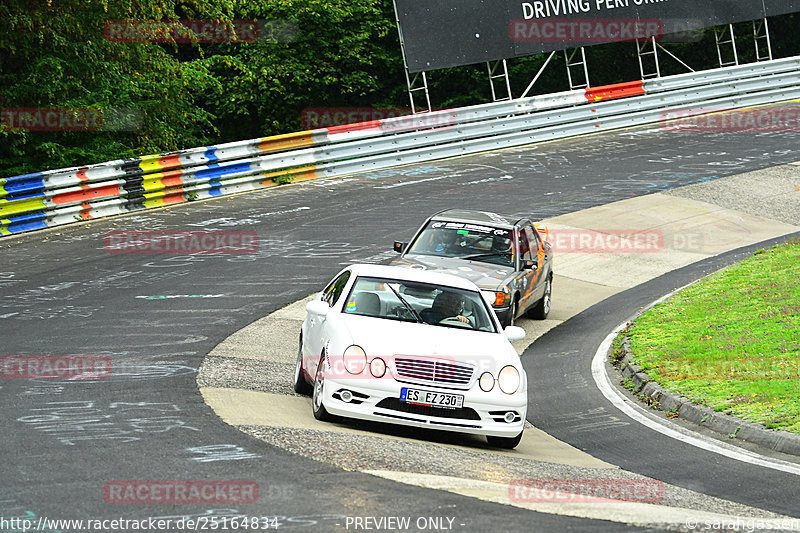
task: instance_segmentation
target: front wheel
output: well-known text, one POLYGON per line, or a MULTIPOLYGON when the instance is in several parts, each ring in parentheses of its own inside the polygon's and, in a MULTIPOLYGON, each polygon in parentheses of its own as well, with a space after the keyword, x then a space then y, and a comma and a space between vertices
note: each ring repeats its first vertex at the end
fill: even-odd
POLYGON ((514 325, 515 320, 515 316, 517 312, 519 299, 516 296, 512 301, 508 314, 504 322, 501 324, 504 328, 511 325, 514 325))
POLYGON ((505 437, 487 436, 487 441, 489 445, 497 448, 508 449, 512 449, 516 447, 520 442, 522 438, 523 432, 519 432, 521 433, 514 437, 505 437))
POLYGON ((543 296, 531 310, 530 315, 533 318, 539 320, 545 320, 549 313, 551 305, 552 287, 552 274, 546 278, 545 285, 545 290, 543 296))
POLYGON ((324 367, 325 363, 325 355, 323 353, 318 364, 313 388, 312 403, 312 409, 315 419, 322 421, 331 421, 335 419, 325 408, 323 404, 324 391, 325 381, 324 377, 325 373, 324 367))
POLYGON ((296 366, 294 374, 293 387, 296 393, 307 396, 311 394, 312 388, 306 380, 303 374, 303 345, 302 334, 300 337, 296 366))

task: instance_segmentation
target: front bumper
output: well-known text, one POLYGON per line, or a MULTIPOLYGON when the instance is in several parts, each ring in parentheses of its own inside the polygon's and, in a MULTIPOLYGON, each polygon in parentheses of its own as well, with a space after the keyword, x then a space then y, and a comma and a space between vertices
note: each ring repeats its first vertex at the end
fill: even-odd
POLYGON ((476 383, 468 390, 443 388, 426 384, 399 382, 389 377, 380 378, 325 379, 323 403, 328 412, 338 416, 418 427, 497 437, 514 437, 523 431, 527 408, 527 394, 523 389, 512 395, 504 394, 497 386, 488 393, 481 390, 476 383), (400 401, 402 387, 445 393, 464 395, 463 407, 459 409, 449 409, 420 406, 400 401), (340 395, 345 389, 353 395, 352 401, 345 402, 340 395), (515 412, 513 422, 505 422, 504 415, 509 412, 515 412))
POLYGON ((509 306, 500 308, 492 306, 492 308, 497 316, 498 319, 502 325, 510 323, 511 307, 509 306))

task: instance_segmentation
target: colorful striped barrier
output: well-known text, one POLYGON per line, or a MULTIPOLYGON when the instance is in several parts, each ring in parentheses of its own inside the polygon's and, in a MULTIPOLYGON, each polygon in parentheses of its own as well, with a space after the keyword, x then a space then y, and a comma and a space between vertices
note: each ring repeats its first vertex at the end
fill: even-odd
POLYGON ((294 181, 341 175, 461 155, 658 121, 667 110, 680 109, 687 116, 712 106, 715 111, 800 97, 800 57, 648 80, 623 83, 502 102, 312 130, 65 169, 60 169, 0 179, 0 235, 7 235, 91 219, 263 188, 287 179, 294 181))

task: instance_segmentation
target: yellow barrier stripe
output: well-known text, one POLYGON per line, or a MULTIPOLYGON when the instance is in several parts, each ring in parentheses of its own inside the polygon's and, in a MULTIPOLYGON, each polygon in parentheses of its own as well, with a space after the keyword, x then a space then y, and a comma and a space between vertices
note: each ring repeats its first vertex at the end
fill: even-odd
POLYGON ((142 181, 142 186, 146 192, 150 192, 160 190, 164 188, 164 185, 161 179, 165 175, 162 173, 157 173, 147 178, 142 181))
POLYGON ((289 148, 293 148, 312 145, 314 143, 313 138, 313 132, 309 130, 304 131, 261 138, 259 149, 263 152, 271 152, 278 151, 289 148))
POLYGON ((34 199, 16 200, 8 200, 0 199, 0 215, 11 215, 33 211, 47 209, 43 198, 32 198, 34 199))
POLYGON ((283 176, 289 176, 292 182, 314 179, 318 177, 316 173, 317 167, 316 165, 293 169, 286 171, 279 171, 262 174, 262 176, 267 179, 262 181, 262 186, 270 186, 278 184, 271 178, 283 176))

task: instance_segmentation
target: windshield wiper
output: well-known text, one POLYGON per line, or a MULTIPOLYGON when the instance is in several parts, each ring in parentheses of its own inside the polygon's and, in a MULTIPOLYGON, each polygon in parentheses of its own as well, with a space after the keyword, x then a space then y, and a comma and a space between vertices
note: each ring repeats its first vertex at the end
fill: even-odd
POLYGON ((399 293, 399 292, 392 287, 391 284, 387 283, 386 286, 388 286, 390 289, 397 297, 406 308, 411 312, 415 319, 419 323, 423 323, 421 316, 417 312, 399 293))
POLYGON ((497 252, 493 253, 489 253, 479 254, 459 258, 465 260, 474 260, 483 258, 494 257, 510 256, 512 254, 509 252, 497 252))

